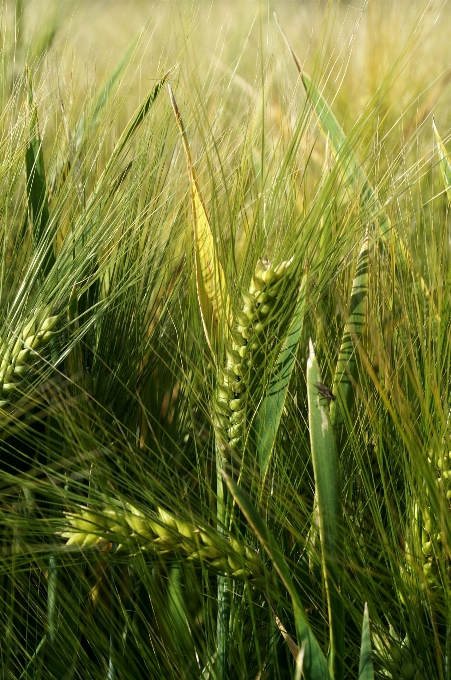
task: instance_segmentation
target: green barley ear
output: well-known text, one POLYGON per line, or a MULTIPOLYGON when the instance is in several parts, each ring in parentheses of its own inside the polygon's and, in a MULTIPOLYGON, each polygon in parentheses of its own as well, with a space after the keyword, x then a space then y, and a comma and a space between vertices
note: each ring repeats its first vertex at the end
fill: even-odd
POLYGON ((337 434, 346 413, 350 413, 354 397, 354 391, 353 381, 357 381, 357 348, 363 334, 364 328, 367 322, 369 251, 369 235, 367 230, 359 253, 351 292, 349 313, 344 330, 333 383, 333 393, 338 398, 331 403, 330 414, 332 425, 337 434))
POLYGON ((253 549, 232 536, 225 537, 212 531, 208 533, 194 524, 180 519, 169 511, 159 508, 151 517, 128 502, 124 507, 116 506, 97 510, 81 507, 74 513, 66 513, 66 525, 60 535, 67 539, 66 545, 84 548, 104 547, 109 543, 119 544, 120 550, 134 552, 139 551, 152 553, 173 561, 185 560, 201 564, 212 571, 224 573, 235 579, 247 580, 260 587, 265 584, 263 563, 259 554, 253 549))
POLYGON ((39 315, 26 323, 21 332, 2 344, 0 350, 1 361, 0 366, 0 407, 3 408, 11 403, 10 398, 20 387, 29 370, 32 361, 46 346, 55 334, 55 329, 59 319, 58 315, 44 315, 39 315))
POLYGON ((258 350, 264 346, 273 316, 272 312, 276 307, 283 280, 291 264, 291 260, 284 261, 276 266, 266 260, 260 260, 257 264, 248 291, 243 293, 241 310, 236 314, 231 333, 231 342, 226 348, 226 361, 219 375, 218 385, 214 400, 214 425, 218 447, 223 453, 227 450, 238 450, 242 445, 246 427, 246 411, 248 396, 247 391, 251 377, 258 369, 258 350))

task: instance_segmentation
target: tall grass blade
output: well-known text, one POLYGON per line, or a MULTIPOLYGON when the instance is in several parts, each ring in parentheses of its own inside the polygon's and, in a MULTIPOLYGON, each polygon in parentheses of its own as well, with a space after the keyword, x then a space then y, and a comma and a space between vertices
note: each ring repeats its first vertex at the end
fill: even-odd
MULTIPOLYGON (((25 161, 27 181, 27 193, 30 218, 32 226, 33 243, 35 248, 41 247, 49 221, 48 193, 42 145, 42 140, 40 134, 37 107, 34 99, 31 75, 27 68, 28 91, 29 139, 25 154, 25 161)), ((42 265, 44 277, 48 275, 54 264, 55 258, 52 243, 46 243, 46 251, 42 265)))
POLYGON ((28 680, 28 678, 37 678, 41 677, 41 673, 43 664, 43 660, 42 658, 45 648, 47 640, 47 636, 44 636, 36 647, 35 651, 32 656, 27 665, 21 674, 18 680, 28 680))
POLYGON ((214 237, 202 197, 199 188, 185 129, 172 89, 168 83, 169 94, 176 119, 181 135, 186 158, 191 192, 193 235, 195 255, 196 284, 199 304, 203 327, 207 341, 213 354, 213 337, 217 335, 219 322, 226 323, 228 319, 228 310, 229 304, 226 283, 223 269, 218 256, 214 237))
POLYGON ((299 341, 303 327, 307 280, 307 276, 303 276, 301 283, 292 320, 285 340, 279 355, 265 395, 259 408, 254 421, 255 437, 257 444, 257 453, 260 470, 261 480, 265 479, 280 423, 281 418, 295 361, 299 341))
POLYGON ((323 96, 304 69, 299 58, 289 42, 287 37, 276 17, 276 21, 290 51, 304 86, 307 96, 311 102, 316 115, 318 124, 324 136, 328 140, 332 153, 340 167, 346 180, 348 189, 352 194, 356 189, 359 191, 362 211, 369 210, 371 216, 378 215, 380 233, 382 237, 390 230, 391 226, 388 216, 384 212, 364 171, 347 143, 347 138, 336 118, 323 96))
MULTIPOLYGON (((83 244, 87 242, 90 229, 85 226, 86 217, 93 208, 98 197, 100 196, 100 206, 108 201, 111 197, 113 190, 119 186, 124 177, 130 170, 131 166, 130 162, 119 176, 109 176, 115 171, 115 166, 122 153, 147 116, 172 70, 171 68, 156 84, 130 120, 121 135, 93 190, 90 195, 83 213, 81 215, 74 226, 73 232, 76 236, 76 251, 82 248, 83 244), (84 228, 83 238, 78 238, 81 226, 85 227, 84 228), (107 182, 107 189, 103 184, 107 182)), ((90 276, 93 278, 93 273, 97 267, 97 263, 91 266, 90 276)), ((95 224, 95 219, 90 219, 90 225, 92 229, 95 224)), ((100 210, 99 206, 96 210, 100 210)))
POLYGON ((451 165, 447 151, 435 124, 435 120, 433 118, 432 124, 437 147, 442 175, 443 177, 448 200, 451 204, 451 165))
MULTIPOLYGON (((130 60, 130 58, 137 45, 139 37, 135 37, 99 91, 96 98, 93 112, 89 121, 89 130, 92 131, 99 121, 100 116, 110 97, 111 93, 115 86, 119 78, 130 60)), ((77 127, 76 137, 79 132, 78 125, 77 127)), ((80 121, 84 121, 83 117, 80 121)))
POLYGON ((372 658, 371 641, 369 619, 368 604, 365 603, 362 631, 362 634, 359 665, 359 680, 374 680, 374 674, 372 658))
POLYGON ((292 600, 298 643, 305 643, 305 651, 304 664, 306 679, 311 680, 331 680, 326 660, 316 639, 312 632, 295 584, 292 578, 287 564, 271 532, 247 497, 231 477, 224 473, 224 478, 231 494, 245 516, 255 534, 258 538, 271 559, 292 600))
POLYGON ((301 680, 303 673, 304 662, 305 650, 305 644, 304 642, 300 649, 296 659, 296 668, 295 673, 294 680, 301 680))
POLYGON ((330 640, 329 668, 335 680, 342 680, 344 672, 344 610, 341 589, 341 569, 342 565, 341 544, 342 513, 341 486, 338 457, 330 417, 322 395, 316 386, 322 381, 312 342, 310 340, 307 367, 307 385, 310 437, 315 483, 315 493, 318 510, 323 572, 325 584, 329 618, 330 640))
POLYGON ((355 391, 352 383, 356 380, 357 374, 356 348, 362 337, 367 315, 368 283, 369 255, 369 236, 367 231, 357 261, 356 269, 352 286, 349 315, 344 330, 333 383, 333 392, 337 399, 331 403, 330 416, 333 428, 336 432, 343 420, 344 414, 350 412, 355 391))
MULTIPOLYGON (((346 188, 351 197, 358 193, 360 200, 360 211, 365 223, 375 221, 378 226, 380 239, 385 242, 392 227, 391 223, 363 169, 354 154, 345 134, 323 96, 304 69, 282 28, 276 19, 280 30, 292 55, 305 89, 307 96, 312 103, 317 118, 318 124, 326 140, 328 140, 333 154, 346 181, 346 188)), ((403 260, 410 268, 414 267, 411 254, 395 229, 394 233, 403 260)), ((432 302, 431 293, 423 277, 417 272, 423 291, 432 302)))

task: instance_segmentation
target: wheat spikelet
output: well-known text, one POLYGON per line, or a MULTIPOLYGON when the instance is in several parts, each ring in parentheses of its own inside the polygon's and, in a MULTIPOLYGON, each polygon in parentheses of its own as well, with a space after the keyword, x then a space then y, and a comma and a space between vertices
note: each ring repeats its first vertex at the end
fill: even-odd
POLYGON ((225 573, 234 578, 263 583, 264 575, 262 562, 259 554, 230 535, 227 541, 223 536, 207 534, 195 526, 183 521, 164 509, 158 508, 154 517, 150 517, 128 502, 124 508, 110 507, 98 512, 81 506, 76 513, 66 513, 67 525, 60 535, 67 539, 66 546, 93 547, 101 547, 111 542, 118 544, 120 549, 146 551, 177 560, 184 559, 194 562, 200 562, 208 568, 225 573))
POLYGON ((0 407, 6 407, 10 402, 10 397, 17 389, 30 368, 30 359, 40 350, 46 346, 55 333, 54 329, 58 321, 59 316, 42 314, 28 322, 20 332, 1 344, 0 351, 1 362, 0 367, 0 407))
POLYGON ((246 423, 246 389, 249 383, 249 372, 256 369, 254 362, 254 354, 263 344, 261 336, 268 328, 283 278, 292 260, 282 262, 276 267, 267 261, 261 260, 257 265, 248 291, 242 294, 243 305, 240 311, 236 314, 235 323, 231 333, 232 341, 226 349, 226 363, 220 374, 214 402, 214 426, 219 450, 223 452, 227 449, 236 449, 241 445, 246 423))

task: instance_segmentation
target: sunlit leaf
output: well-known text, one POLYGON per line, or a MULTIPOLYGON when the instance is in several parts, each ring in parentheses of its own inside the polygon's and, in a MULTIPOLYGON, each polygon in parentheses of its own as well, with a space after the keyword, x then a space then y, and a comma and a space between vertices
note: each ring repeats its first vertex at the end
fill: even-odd
POLYGON ((205 335, 210 348, 213 348, 213 337, 217 332, 217 326, 221 321, 222 327, 227 327, 228 319, 229 302, 224 272, 217 253, 217 248, 203 200, 199 188, 186 133, 180 113, 173 94, 172 88, 168 85, 171 102, 180 131, 185 153, 190 183, 192 210, 192 219, 195 256, 196 281, 199 304, 205 335))
POLYGON ((312 342, 310 341, 307 368, 307 389, 309 413, 309 429, 315 484, 315 494, 318 511, 322 561, 329 615, 330 641, 329 668, 335 680, 342 680, 344 672, 344 609, 341 586, 341 575, 342 553, 341 549, 342 515, 341 486, 339 463, 332 427, 324 395, 318 388, 322 381, 312 342))

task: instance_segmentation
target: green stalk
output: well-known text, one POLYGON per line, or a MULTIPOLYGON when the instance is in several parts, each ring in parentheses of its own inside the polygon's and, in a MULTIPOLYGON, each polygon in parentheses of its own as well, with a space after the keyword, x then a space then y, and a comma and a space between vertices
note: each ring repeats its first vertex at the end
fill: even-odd
POLYGON ((49 559, 48 585, 47 596, 48 635, 50 645, 53 649, 56 640, 57 622, 57 597, 58 575, 56 559, 56 555, 51 555, 49 559))
MULTIPOLYGON (((227 583, 227 576, 220 574, 217 577, 217 598, 218 602, 217 623, 217 676, 218 680, 226 680, 227 676, 227 652, 228 634, 230 611, 230 604, 227 583)), ((226 496, 223 479, 223 458, 218 446, 216 446, 217 491, 217 530, 220 535, 224 534, 227 521, 226 510, 226 496)))
MULTIPOLYGON (((114 624, 117 616, 117 609, 115 605, 116 586, 115 585, 115 565, 111 563, 110 568, 110 613, 111 617, 110 626, 109 651, 108 669, 107 676, 107 680, 114 680, 117 676, 115 666, 115 655, 116 651, 115 630, 114 624)), ((113 543, 113 552, 115 547, 113 543)))
POLYGON ((10 584, 9 599, 9 609, 5 635, 6 657, 5 670, 7 677, 12 677, 12 649, 14 626, 14 614, 16 595, 15 579, 16 567, 16 551, 17 553, 16 544, 17 540, 16 535, 16 530, 15 528, 12 542, 13 550, 13 558, 10 570, 10 576, 9 580, 10 584))

